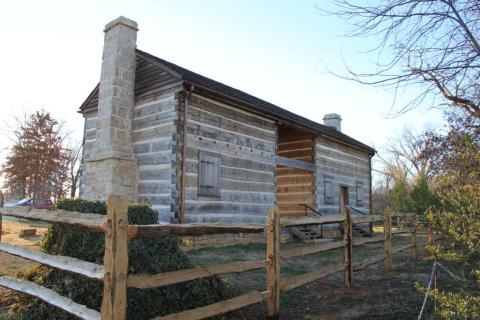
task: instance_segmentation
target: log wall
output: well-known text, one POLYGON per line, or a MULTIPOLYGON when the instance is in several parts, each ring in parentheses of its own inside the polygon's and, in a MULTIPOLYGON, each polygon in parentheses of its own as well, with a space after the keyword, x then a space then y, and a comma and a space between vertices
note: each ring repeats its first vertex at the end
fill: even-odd
MULTIPOLYGON (((143 61, 137 61, 137 75, 135 91, 135 102, 132 120, 132 135, 134 151, 137 160, 138 180, 138 202, 150 204, 152 208, 159 213, 159 221, 164 222, 171 222, 175 219, 179 198, 177 187, 176 159, 178 152, 177 142, 178 138, 177 125, 179 114, 179 103, 178 94, 183 88, 173 81, 175 80, 151 64, 143 61), (156 75, 154 80, 150 79, 152 74, 156 75)), ((92 105, 82 113, 85 119, 84 134, 84 145, 82 167, 85 160, 90 157, 96 138, 97 107, 92 105)), ((80 197, 83 193, 83 174, 80 183, 80 197)), ((98 101, 95 94, 92 101, 98 101)))
POLYGON ((363 151, 320 137, 315 139, 316 191, 316 198, 317 210, 322 213, 333 214, 338 214, 340 211, 339 203, 340 197, 340 186, 344 186, 348 187, 349 195, 349 205, 358 209, 365 213, 370 213, 370 158, 367 152, 363 151), (325 203, 325 192, 324 188, 326 179, 331 181, 333 190, 333 203, 325 203), (361 185, 358 196, 361 201, 361 205, 357 205, 357 185, 361 185))
POLYGON ((175 212, 178 202, 176 162, 176 157, 178 153, 177 143, 178 139, 177 130, 177 124, 179 105, 177 94, 181 87, 175 87, 136 99, 132 126, 134 151, 137 159, 138 177, 138 202, 147 203, 159 214, 160 222, 171 222, 175 220, 175 212))
MULTIPOLYGON (((306 204, 312 208, 316 208, 315 203, 316 201, 315 196, 314 173, 299 169, 282 166, 277 166, 277 189, 278 205, 282 216, 301 216, 305 215, 304 208, 299 204, 306 204)), ((313 139, 306 137, 304 138, 279 138, 277 155, 310 163, 314 163, 313 139)), ((308 214, 312 213, 309 209, 308 214)))
POLYGON ((269 208, 275 201, 275 167, 276 127, 273 121, 213 100, 193 94, 187 98, 186 128, 185 199, 185 222, 266 223, 269 208), (200 150, 218 154, 221 158, 220 198, 204 197, 198 195, 198 184, 199 154, 200 150))

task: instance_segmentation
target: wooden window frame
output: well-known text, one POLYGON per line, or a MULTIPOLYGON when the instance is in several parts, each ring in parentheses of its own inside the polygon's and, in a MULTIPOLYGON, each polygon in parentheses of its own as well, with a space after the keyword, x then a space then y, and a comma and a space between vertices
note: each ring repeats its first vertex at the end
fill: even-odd
POLYGON ((221 155, 215 153, 203 151, 199 151, 198 166, 198 183, 197 196, 203 197, 216 198, 216 199, 220 198, 220 192, 221 162, 221 155), (216 171, 216 178, 214 178, 214 184, 213 190, 209 191, 205 190, 202 184, 203 179, 202 178, 204 173, 202 169, 202 162, 205 162, 209 160, 213 160, 215 166, 214 170, 216 171))
POLYGON ((356 181, 355 189, 356 195, 356 206, 359 207, 363 207, 365 204, 362 198, 363 196, 364 183, 360 181, 356 181))
POLYGON ((333 184, 334 176, 324 175, 324 204, 327 205, 334 205, 335 203, 335 193, 333 184), (330 184, 330 187, 328 188, 327 189, 327 184, 330 184))

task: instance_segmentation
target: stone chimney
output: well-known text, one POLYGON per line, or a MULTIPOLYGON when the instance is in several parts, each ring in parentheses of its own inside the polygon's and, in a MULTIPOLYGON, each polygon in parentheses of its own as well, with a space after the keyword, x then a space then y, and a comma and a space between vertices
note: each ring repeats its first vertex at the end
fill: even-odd
POLYGON ((134 101, 134 93, 136 58, 135 50, 138 27, 137 23, 124 17, 119 17, 106 25, 104 31, 105 32, 99 92, 99 98, 96 129, 96 141, 89 158, 85 162, 85 174, 84 197, 89 200, 105 200, 109 194, 116 193, 126 195, 130 201, 136 201, 138 183, 136 165, 136 161, 133 150, 132 137, 132 120, 134 101))
POLYGON ((341 131, 341 123, 342 119, 340 115, 335 113, 330 113, 332 114, 326 114, 323 119, 325 127, 326 126, 331 127, 337 130, 337 131, 341 131))

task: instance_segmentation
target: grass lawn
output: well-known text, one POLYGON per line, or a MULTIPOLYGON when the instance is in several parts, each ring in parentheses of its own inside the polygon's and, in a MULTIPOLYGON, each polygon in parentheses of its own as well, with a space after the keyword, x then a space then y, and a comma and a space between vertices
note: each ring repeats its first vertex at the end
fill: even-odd
MULTIPOLYGON (((410 260, 410 249, 393 256, 393 271, 385 275, 382 262, 354 274, 354 287, 348 290, 343 288, 343 273, 338 273, 331 276, 281 294, 281 319, 412 319, 417 317, 423 300, 423 294, 414 287, 415 281, 422 285, 427 284, 432 262, 425 254, 423 247, 419 246, 419 258, 416 262, 410 260)), ((250 244, 216 248, 204 248, 187 252, 188 256, 198 265, 203 266, 241 261, 265 259, 266 249, 265 244, 250 244)), ((317 270, 323 267, 343 262, 343 248, 281 262, 281 278, 317 270)), ((242 294, 254 289, 265 291, 265 269, 222 276, 236 294, 242 294)), ((383 252, 383 242, 355 247, 353 253, 354 261, 358 262, 369 257, 383 252)), ((244 309, 231 315, 230 319, 261 319, 265 313, 265 304, 259 304, 244 309)), ((411 237, 404 235, 396 235, 393 239, 393 248, 411 243, 411 237)), ((281 249, 305 245, 306 244, 282 244, 281 249)), ((419 238, 419 243, 425 243, 425 238, 419 238)), ((431 309, 427 309, 427 315, 431 309)))
MULTIPOLYGON (((419 245, 419 258, 416 262, 410 260, 410 249, 393 256, 393 271, 385 275, 382 262, 354 274, 354 287, 348 290, 343 288, 343 273, 338 273, 331 276, 281 294, 281 319, 416 319, 422 303, 423 294, 415 288, 415 281, 426 286, 433 261, 426 256, 422 245, 419 245)), ((186 252, 196 265, 204 266, 242 261, 266 259, 266 246, 262 244, 245 244, 225 247, 207 247, 186 252)), ((330 265, 336 265, 343 262, 343 249, 338 249, 281 262, 281 272, 282 278, 317 270, 330 265)), ((265 291, 265 269, 230 275, 221 276, 235 296, 253 290, 265 291)), ((4 221, 4 235, 1 241, 24 246, 36 247, 41 236, 30 238, 18 238, 18 232, 22 228, 31 226, 19 221, 4 221)), ((0 253, 0 273, 14 276, 15 272, 34 264, 23 259, 0 253)), ((265 303, 252 306, 228 315, 227 319, 263 319, 265 314, 265 303)), ((375 243, 353 248, 354 261, 358 262, 375 255, 383 253, 383 243, 375 243)), ((393 242, 394 248, 410 243, 410 237, 405 235, 395 235, 393 242)), ((293 248, 307 245, 299 243, 281 244, 281 249, 293 248)), ((432 311, 429 303, 426 312, 427 316, 432 311)), ((425 238, 419 238, 419 244, 425 243, 425 238)), ((36 226, 42 234, 46 229, 36 226)), ((0 289, 0 294, 6 294, 5 290, 0 289)))

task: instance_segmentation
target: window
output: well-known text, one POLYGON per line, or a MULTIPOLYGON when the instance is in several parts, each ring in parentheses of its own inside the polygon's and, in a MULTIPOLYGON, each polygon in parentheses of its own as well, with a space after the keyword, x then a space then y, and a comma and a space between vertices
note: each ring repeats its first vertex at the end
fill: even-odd
POLYGON ((199 154, 199 162, 198 185, 198 196, 215 197, 220 197, 220 187, 221 165, 221 159, 220 155, 201 151, 199 154))
POLYGON ((333 183, 333 178, 332 176, 324 175, 324 204, 334 204, 335 202, 335 195, 333 183))
POLYGON ((364 183, 359 181, 357 181, 356 184, 356 206, 361 207, 364 205, 364 199, 363 201, 364 195, 364 183))

